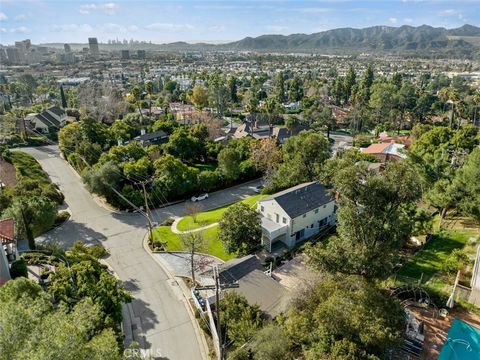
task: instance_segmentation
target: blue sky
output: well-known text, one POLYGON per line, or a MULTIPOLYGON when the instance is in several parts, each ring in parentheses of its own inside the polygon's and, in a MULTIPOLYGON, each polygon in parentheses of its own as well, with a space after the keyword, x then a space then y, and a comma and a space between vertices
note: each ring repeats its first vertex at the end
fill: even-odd
POLYGON ((425 24, 434 26, 457 27, 467 23, 480 26, 480 0, 459 0, 453 1, 431 0, 377 0, 283 1, 235 1, 195 1, 123 0, 99 2, 95 1, 59 0, 0 0, 0 44, 10 44, 19 39, 30 38, 34 43, 51 42, 86 42, 88 37, 96 36, 102 43, 114 38, 144 40, 159 43, 178 41, 196 42, 200 41, 217 42, 237 40, 247 36, 270 34, 312 33, 340 27, 351 27, 360 28, 375 25, 399 26, 405 24, 415 26, 425 24))

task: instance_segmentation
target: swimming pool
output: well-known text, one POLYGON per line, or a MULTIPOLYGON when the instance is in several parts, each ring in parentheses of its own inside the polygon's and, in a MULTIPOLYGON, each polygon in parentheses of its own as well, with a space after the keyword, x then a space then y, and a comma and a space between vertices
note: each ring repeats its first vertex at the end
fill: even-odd
POLYGON ((441 360, 480 360, 480 329, 477 328, 461 320, 455 319, 452 324, 449 330, 446 341, 445 341, 438 359, 441 360))

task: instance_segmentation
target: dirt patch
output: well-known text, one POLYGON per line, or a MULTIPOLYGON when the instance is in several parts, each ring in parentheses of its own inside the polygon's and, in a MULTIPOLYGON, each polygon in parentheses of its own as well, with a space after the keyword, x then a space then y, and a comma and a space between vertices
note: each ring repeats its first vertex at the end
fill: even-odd
POLYGON ((2 158, 0 158, 0 183, 2 183, 7 186, 11 187, 15 187, 17 183, 16 173, 16 169, 13 165, 2 158))
POLYGON ((424 321, 425 325, 425 333, 424 348, 420 359, 429 360, 434 360, 438 358, 444 342, 445 341, 450 327, 453 320, 459 319, 468 323, 480 329, 480 316, 461 308, 455 308, 445 317, 440 316, 438 312, 431 308, 409 307, 409 309, 414 313, 418 320, 424 321))

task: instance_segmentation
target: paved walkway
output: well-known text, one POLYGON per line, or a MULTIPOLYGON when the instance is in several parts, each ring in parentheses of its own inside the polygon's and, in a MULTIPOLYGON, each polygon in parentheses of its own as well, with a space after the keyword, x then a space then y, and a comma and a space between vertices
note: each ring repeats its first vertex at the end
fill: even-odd
MULTIPOLYGON (((190 254, 182 252, 162 252, 158 253, 154 253, 153 255, 162 261, 167 267, 170 272, 175 276, 187 277, 191 277, 191 271, 190 254)), ((206 254, 194 254, 194 262, 196 265, 195 271, 196 275, 198 275, 203 272, 212 269, 214 265, 219 265, 223 263, 220 259, 206 254)))
POLYGON ((198 228, 184 231, 178 230, 177 226, 181 219, 183 219, 183 217, 175 217, 171 227, 172 232, 176 234, 184 234, 202 231, 216 226, 220 224, 217 222, 198 228))

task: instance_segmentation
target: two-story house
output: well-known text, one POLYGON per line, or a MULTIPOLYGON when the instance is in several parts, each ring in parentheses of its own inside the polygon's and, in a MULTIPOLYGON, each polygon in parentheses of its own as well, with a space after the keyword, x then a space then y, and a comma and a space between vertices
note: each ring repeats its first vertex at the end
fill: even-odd
POLYGON ((257 207, 257 209, 261 216, 262 236, 262 244, 270 253, 277 242, 281 242, 289 248, 293 248, 298 243, 318 233, 327 227, 335 224, 335 197, 321 184, 317 182, 308 182, 280 192, 259 201, 257 207))
POLYGON ((62 109, 58 107, 54 106, 49 108, 45 110, 40 113, 36 114, 35 113, 27 115, 26 120, 34 130, 43 133, 47 133, 58 130, 64 126, 65 126, 67 117, 66 112, 62 109))

